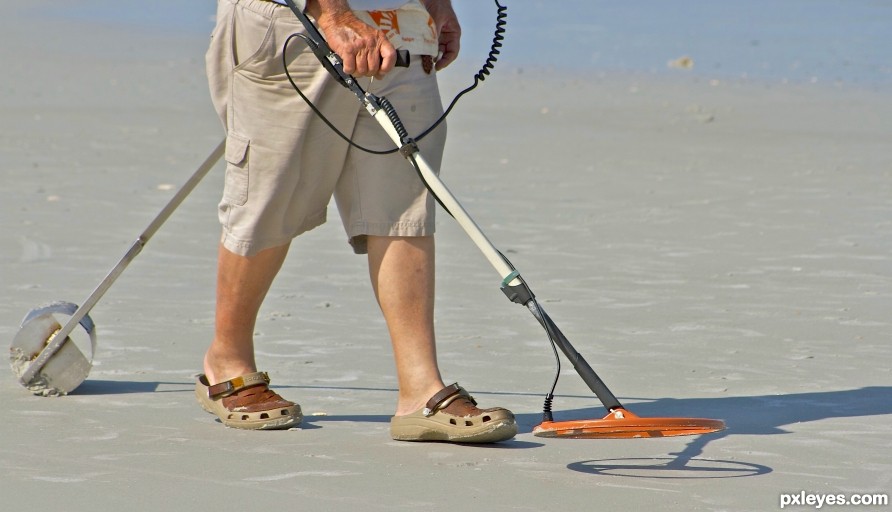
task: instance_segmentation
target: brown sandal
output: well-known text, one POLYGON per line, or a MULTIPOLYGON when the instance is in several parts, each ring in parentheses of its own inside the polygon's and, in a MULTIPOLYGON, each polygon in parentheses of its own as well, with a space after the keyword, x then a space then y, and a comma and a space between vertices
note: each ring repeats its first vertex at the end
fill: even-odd
POLYGON ((235 428, 261 430, 286 429, 298 425, 302 418, 300 406, 284 399, 268 387, 270 380, 266 372, 256 372, 211 386, 205 374, 198 375, 195 390, 196 398, 201 406, 208 412, 217 415, 225 426, 235 428))
POLYGON ((390 427, 392 439, 407 441, 443 441, 463 443, 489 443, 503 441, 513 438, 518 431, 513 413, 503 408, 480 409, 476 407, 477 403, 465 389, 455 383, 435 394, 423 408, 408 415, 392 417, 390 427))

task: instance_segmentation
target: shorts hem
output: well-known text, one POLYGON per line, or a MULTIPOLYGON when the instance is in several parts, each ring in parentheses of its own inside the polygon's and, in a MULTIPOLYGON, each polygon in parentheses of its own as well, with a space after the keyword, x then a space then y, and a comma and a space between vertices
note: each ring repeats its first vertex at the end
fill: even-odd
POLYGON ((225 228, 221 239, 221 243, 227 250, 238 255, 248 257, 252 256, 263 250, 284 245, 289 243, 295 238, 315 228, 320 226, 326 222, 326 215, 324 211, 323 213, 312 217, 290 236, 259 240, 246 240, 238 238, 225 228))
POLYGON ((356 222, 351 227, 348 242, 352 247, 355 254, 365 254, 368 252, 367 247, 367 236, 400 237, 414 237, 431 236, 435 234, 435 223, 376 223, 356 222))

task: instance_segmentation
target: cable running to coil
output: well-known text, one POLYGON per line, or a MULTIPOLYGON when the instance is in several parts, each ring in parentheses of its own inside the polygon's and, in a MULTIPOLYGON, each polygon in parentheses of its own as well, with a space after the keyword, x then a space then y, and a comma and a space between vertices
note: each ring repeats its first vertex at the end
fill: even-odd
MULTIPOLYGON (((543 415, 544 421, 553 421, 552 406, 555 391, 560 377, 561 369, 561 361, 556 340, 556 335, 549 324, 545 319, 544 313, 533 293, 525 281, 521 278, 520 283, 525 290, 529 300, 525 305, 545 330, 552 349, 555 361, 555 376, 550 389, 545 397, 543 405, 543 415)), ((498 251, 499 256, 508 266, 513 272, 517 270, 511 261, 500 251, 498 251)))

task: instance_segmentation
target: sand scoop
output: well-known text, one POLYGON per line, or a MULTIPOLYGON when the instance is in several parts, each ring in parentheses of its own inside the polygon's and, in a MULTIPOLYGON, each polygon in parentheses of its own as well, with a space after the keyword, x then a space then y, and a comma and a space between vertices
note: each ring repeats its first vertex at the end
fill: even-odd
MULTIPOLYGON (((378 97, 363 90, 354 78, 344 72, 340 57, 331 50, 320 33, 306 15, 290 0, 285 1, 305 27, 307 34, 298 36, 307 43, 322 64, 339 83, 354 93, 365 109, 376 119, 399 149, 402 155, 412 164, 419 176, 439 203, 459 224, 502 278, 501 289, 511 301, 526 306, 546 331, 552 344, 560 349, 573 365, 579 375, 600 400, 609 413, 604 418, 554 422, 551 411, 554 387, 546 398, 542 423, 534 427, 533 434, 540 437, 575 438, 646 438, 702 434, 724 430, 723 421, 703 418, 645 418, 634 415, 621 404, 582 356, 574 348, 541 306, 520 274, 502 253, 497 250, 420 154, 413 138, 409 136, 393 106, 383 97, 378 97)), ((495 1, 500 13, 490 58, 476 78, 475 85, 492 66, 500 44, 505 8, 495 1)))
POLYGON ((223 155, 225 143, 221 142, 143 231, 116 265, 80 306, 69 302, 60 301, 31 310, 24 318, 10 348, 10 364, 20 383, 36 394, 47 396, 64 395, 75 389, 88 377, 96 347, 95 324, 88 314, 134 258, 138 255, 149 240, 223 155))

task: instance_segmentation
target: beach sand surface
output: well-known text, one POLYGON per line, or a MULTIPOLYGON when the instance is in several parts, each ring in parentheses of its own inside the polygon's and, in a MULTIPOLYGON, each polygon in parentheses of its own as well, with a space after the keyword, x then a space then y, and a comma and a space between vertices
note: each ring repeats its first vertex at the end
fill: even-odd
MULTIPOLYGON (((639 440, 556 440, 532 436, 556 368, 546 336, 526 310, 507 301, 499 290, 500 278, 448 215, 438 217, 437 335, 444 378, 462 383, 484 406, 503 405, 517 412, 521 433, 511 442, 488 447, 393 442, 387 433, 397 391, 387 333, 371 294, 364 259, 350 253, 334 209, 329 223, 298 240, 261 313, 256 334, 258 361, 282 395, 300 402, 307 417, 301 428, 282 432, 248 432, 224 428, 194 402, 192 382, 212 333, 218 202, 223 170, 219 165, 184 203, 92 311, 100 343, 89 379, 69 397, 46 398, 29 395, 6 366, 0 367, 0 510, 85 511, 288 509, 305 510, 588 510, 736 511, 777 510, 782 494, 887 494, 892 489, 891 310, 892 298, 892 95, 881 89, 852 84, 776 83, 678 73, 555 73, 509 65, 498 70, 453 113, 442 178, 497 247, 516 265, 552 318, 629 409, 639 415, 724 418, 729 429, 708 436, 639 440)), ((0 54, 5 78, 0 86, 0 294, 0 337, 10 344, 25 313, 56 300, 82 302, 223 135, 207 96, 202 60, 206 38, 188 34, 154 34, 101 24, 35 20, 6 5, 0 23, 3 41, 33 41, 0 54), (28 38, 39 27, 46 37, 28 38)), ((605 413, 596 399, 564 360, 554 408, 557 419, 592 419, 605 413)), ((469 82, 468 73, 443 73, 443 95, 449 98, 469 82)), ((835 506, 834 510, 883 510, 888 507, 835 506)))

